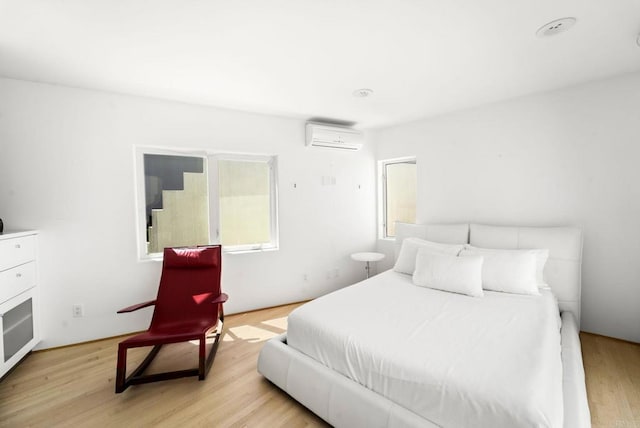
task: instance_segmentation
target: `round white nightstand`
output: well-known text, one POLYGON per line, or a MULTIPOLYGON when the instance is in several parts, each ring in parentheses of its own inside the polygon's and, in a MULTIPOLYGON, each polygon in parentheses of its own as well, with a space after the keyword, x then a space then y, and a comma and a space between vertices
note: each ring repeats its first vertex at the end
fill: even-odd
POLYGON ((379 261, 385 258, 385 254, 374 252, 361 252, 352 254, 350 255, 353 260, 366 262, 366 268, 365 266, 367 277, 368 279, 370 276, 370 263, 379 261))

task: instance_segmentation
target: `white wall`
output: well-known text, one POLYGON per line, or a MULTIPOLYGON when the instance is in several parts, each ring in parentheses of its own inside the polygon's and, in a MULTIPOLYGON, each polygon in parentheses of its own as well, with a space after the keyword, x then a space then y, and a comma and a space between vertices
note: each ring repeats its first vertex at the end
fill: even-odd
POLYGON ((120 308, 155 297, 161 263, 137 261, 134 183, 134 145, 200 148, 278 154, 280 251, 225 256, 223 260, 223 288, 230 296, 225 312, 232 313, 312 298, 364 278, 363 266, 349 259, 351 252, 372 250, 375 246, 375 165, 373 152, 369 147, 357 153, 305 148, 303 121, 26 82, 0 79, 0 215, 7 228, 34 228, 40 230, 40 280, 42 300, 43 347, 62 345, 146 329, 152 309, 133 314, 115 315, 120 308), (77 302, 85 305, 85 318, 72 318, 71 307, 77 302), (322 186, 322 176, 336 176, 336 185, 322 186), (326 278, 336 268, 340 276, 326 278))
MULTIPOLYGON (((377 145, 377 159, 416 155, 418 166, 418 222, 472 222, 517 225, 579 225, 584 232, 582 299, 582 330, 640 342, 640 73, 541 95, 523 98, 376 131, 371 134, 377 145)), ((388 242, 379 241, 378 248, 391 255, 394 247, 388 242)), ((388 257, 383 267, 390 267, 393 259, 388 257)))

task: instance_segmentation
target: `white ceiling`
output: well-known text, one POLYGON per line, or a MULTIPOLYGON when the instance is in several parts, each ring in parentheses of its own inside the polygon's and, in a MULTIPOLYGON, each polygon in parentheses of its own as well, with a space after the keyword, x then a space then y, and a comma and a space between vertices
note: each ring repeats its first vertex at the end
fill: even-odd
POLYGON ((635 41, 640 29, 640 0, 189 0, 0 0, 0 76, 237 109, 241 110, 298 117, 324 117, 356 122, 360 128, 380 127, 540 91, 545 91, 629 72, 640 71, 640 48, 635 41), (570 15, 578 19, 572 30, 545 39, 534 34, 542 24, 570 15), (373 88, 374 94, 368 98, 355 98, 351 93, 358 88, 373 88))

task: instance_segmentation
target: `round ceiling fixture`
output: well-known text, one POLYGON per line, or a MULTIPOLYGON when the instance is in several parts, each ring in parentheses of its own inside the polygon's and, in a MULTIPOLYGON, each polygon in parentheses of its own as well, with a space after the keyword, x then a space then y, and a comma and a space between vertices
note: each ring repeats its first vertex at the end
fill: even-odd
POLYGON ((566 31, 574 25, 577 19, 573 17, 567 17, 552 21, 544 25, 537 30, 536 35, 539 37, 543 37, 552 36, 560 33, 566 31))
POLYGON ((356 90, 352 93, 354 97, 361 98, 365 98, 370 96, 373 94, 373 90, 371 89, 366 88, 362 88, 356 90))

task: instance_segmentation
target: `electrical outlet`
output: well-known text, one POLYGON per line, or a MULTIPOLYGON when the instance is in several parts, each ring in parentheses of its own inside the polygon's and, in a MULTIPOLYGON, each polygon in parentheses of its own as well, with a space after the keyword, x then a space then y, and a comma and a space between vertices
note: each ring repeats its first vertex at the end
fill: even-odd
POLYGON ((83 317, 84 315, 84 308, 82 304, 74 304, 72 307, 72 311, 73 317, 83 317))

